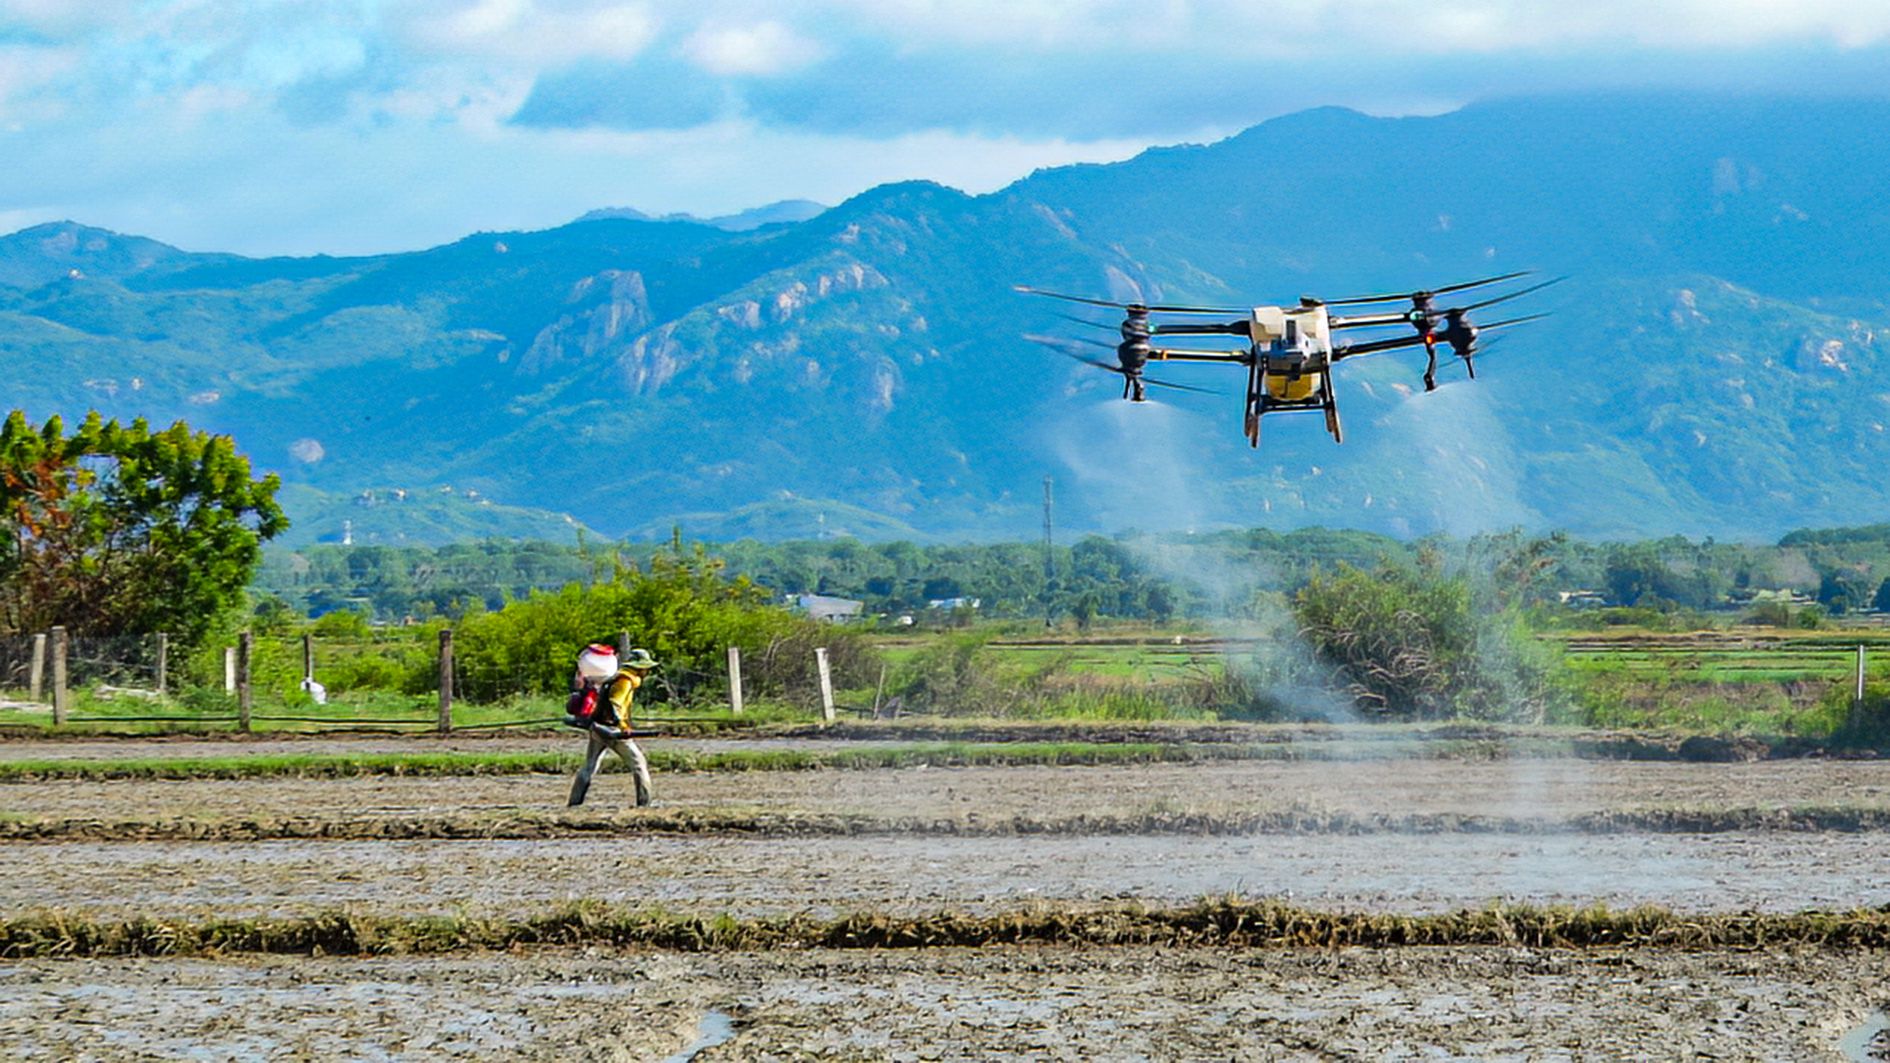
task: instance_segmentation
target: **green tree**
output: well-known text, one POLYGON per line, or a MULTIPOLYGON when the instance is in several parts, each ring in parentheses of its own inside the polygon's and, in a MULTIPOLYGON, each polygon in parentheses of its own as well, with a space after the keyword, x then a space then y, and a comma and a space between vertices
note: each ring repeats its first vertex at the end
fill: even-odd
POLYGON ((280 483, 274 474, 253 481, 248 459, 238 454, 230 437, 194 431, 182 421, 155 433, 141 419, 124 426, 91 413, 70 437, 56 415, 37 428, 15 409, 0 432, 0 631, 28 632, 63 624, 76 634, 99 636, 167 631, 188 643, 198 640, 231 610, 242 607, 245 589, 259 563, 262 543, 288 527, 274 496, 280 483))

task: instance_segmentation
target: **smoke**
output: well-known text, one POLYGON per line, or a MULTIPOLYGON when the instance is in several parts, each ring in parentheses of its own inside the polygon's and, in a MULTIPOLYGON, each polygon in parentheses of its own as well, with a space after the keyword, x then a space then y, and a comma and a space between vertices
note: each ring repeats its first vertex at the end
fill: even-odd
MULTIPOLYGON (((1211 495, 1216 477, 1203 475, 1201 439, 1220 427, 1203 415, 1155 400, 1139 404, 1108 400, 1078 408, 1054 427, 1055 451, 1067 475, 1065 494, 1080 496, 1084 507, 1107 527, 1169 533, 1206 531, 1210 513, 1224 510, 1211 495)), ((1125 544, 1142 568, 1176 584, 1194 588, 1211 602, 1210 632, 1222 640, 1223 667, 1256 693, 1257 708, 1282 716, 1347 721, 1357 718, 1348 700, 1331 689, 1328 672, 1305 643, 1283 597, 1261 589, 1284 585, 1270 563, 1222 545, 1170 535, 1160 538, 1135 537, 1125 544)))
POLYGON ((1205 437, 1214 427, 1205 416, 1159 401, 1132 403, 1112 399, 1077 407, 1052 427, 1053 452, 1067 473, 1068 483, 1096 524, 1106 528, 1157 531, 1197 531, 1209 512, 1198 457, 1188 443, 1205 437))
POLYGON ((1388 414, 1368 428, 1372 438, 1368 461, 1378 463, 1405 481, 1404 493, 1417 512, 1418 522, 1458 539, 1497 528, 1541 526, 1545 518, 1522 499, 1523 474, 1505 419, 1497 413, 1498 395, 1484 382, 1456 381, 1430 393, 1419 393, 1393 406, 1388 414))

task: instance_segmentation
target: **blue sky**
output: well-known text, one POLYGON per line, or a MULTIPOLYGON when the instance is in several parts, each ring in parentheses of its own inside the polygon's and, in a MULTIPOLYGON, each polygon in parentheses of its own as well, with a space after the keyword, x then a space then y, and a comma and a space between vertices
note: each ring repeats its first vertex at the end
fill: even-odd
POLYGON ((1890 96, 1890 3, 1883 0, 1364 0, 690 0, 0 0, 0 232, 65 217, 191 248, 259 254, 354 253, 427 247, 479 230, 548 227, 601 205, 713 215, 788 197, 834 202, 880 182, 919 177, 986 192, 1045 165, 1126 158, 1149 145, 1215 139, 1281 113, 1333 103, 1385 115, 1438 113, 1480 98, 1602 89, 1672 88, 1830 96, 1890 96))

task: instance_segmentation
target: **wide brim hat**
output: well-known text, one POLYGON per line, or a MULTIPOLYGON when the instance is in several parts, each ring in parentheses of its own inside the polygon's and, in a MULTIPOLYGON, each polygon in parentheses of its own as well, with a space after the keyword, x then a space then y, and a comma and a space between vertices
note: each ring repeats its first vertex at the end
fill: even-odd
POLYGON ((645 670, 657 667, 657 662, 647 650, 642 648, 633 648, 620 660, 621 667, 627 669, 645 670))

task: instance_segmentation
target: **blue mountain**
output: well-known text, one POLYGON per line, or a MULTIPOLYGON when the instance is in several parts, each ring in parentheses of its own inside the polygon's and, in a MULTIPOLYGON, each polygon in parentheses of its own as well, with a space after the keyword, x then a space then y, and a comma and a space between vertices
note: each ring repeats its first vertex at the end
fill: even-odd
POLYGON ((36 416, 97 409, 224 430, 311 500, 393 489, 474 491, 493 508, 553 511, 611 536, 687 517, 692 534, 765 534, 775 512, 786 533, 829 511, 866 533, 989 538, 1033 533, 1045 474, 1056 477, 1060 524, 1096 529, 1335 524, 1411 535, 1523 524, 1600 535, 1774 536, 1792 526, 1881 522, 1890 508, 1890 369, 1890 103, 1674 96, 1513 99, 1428 118, 1383 119, 1331 108, 1285 116, 1214 144, 1159 148, 1122 163, 1048 169, 984 197, 921 182, 881 186, 832 208, 751 228, 681 219, 600 216, 543 232, 486 233, 404 255, 259 259, 191 253, 66 222, 0 237, 0 354, 14 402, 36 416), (1236 374, 1178 365, 1166 377, 1230 393, 1121 405, 1116 378, 1021 342, 1024 333, 1110 336, 1062 318, 1066 306, 1015 295, 1016 282, 1098 296, 1247 304, 1435 286, 1523 268, 1572 279, 1516 305, 1554 316, 1504 336, 1469 381, 1453 366, 1435 394, 1421 391, 1415 358, 1394 353, 1351 362, 1338 374, 1348 442, 1335 448, 1314 418, 1269 420, 1258 452, 1240 437, 1236 374))

